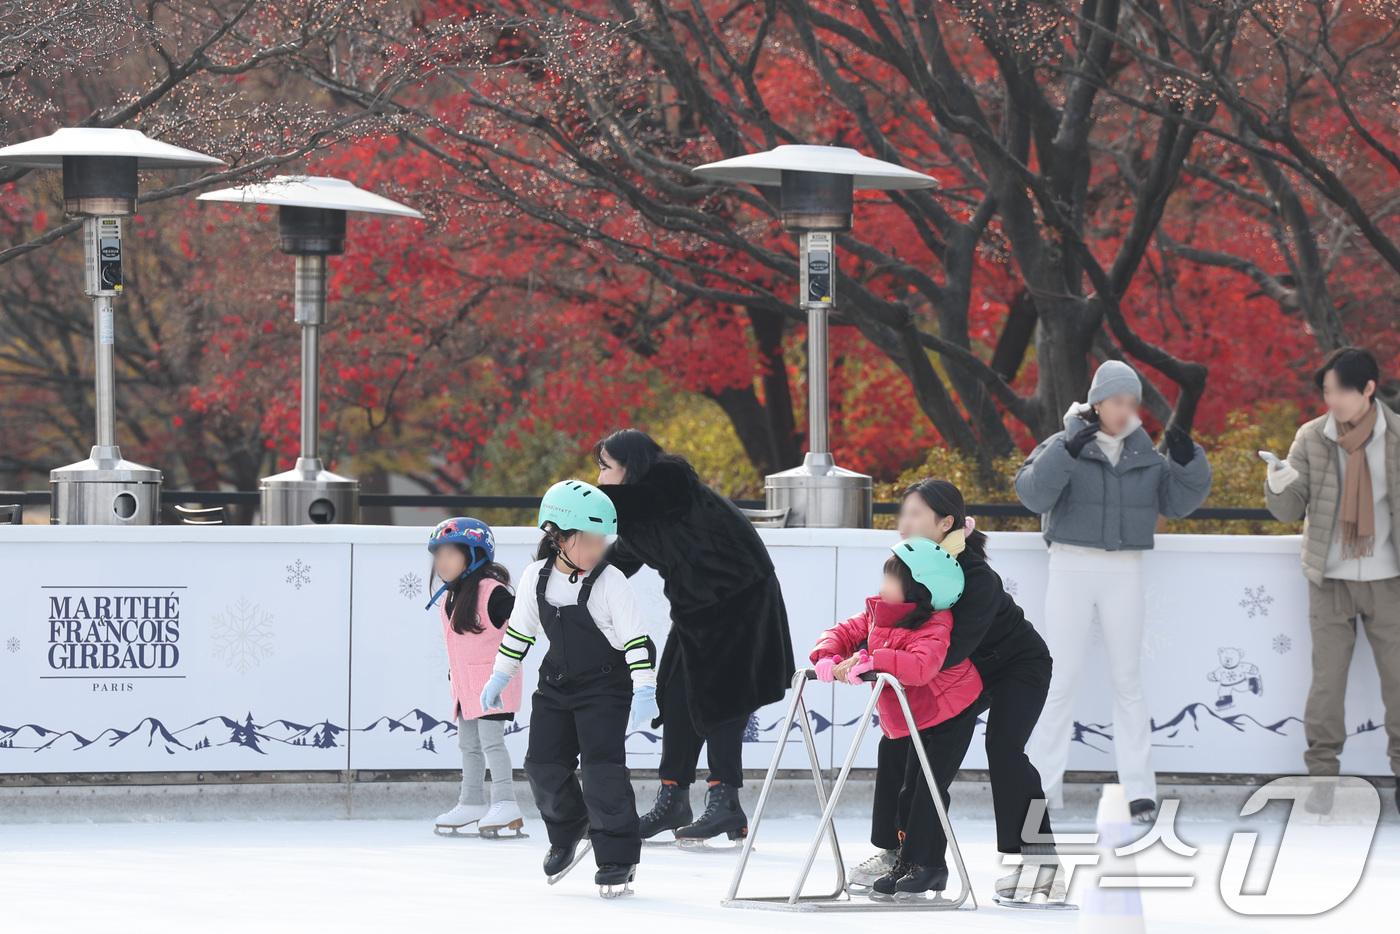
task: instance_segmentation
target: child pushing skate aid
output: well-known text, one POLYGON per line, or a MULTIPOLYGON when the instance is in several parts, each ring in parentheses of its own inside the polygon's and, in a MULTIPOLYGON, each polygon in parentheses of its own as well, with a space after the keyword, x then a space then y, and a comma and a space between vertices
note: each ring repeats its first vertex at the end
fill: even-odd
POLYGON ((627 729, 655 718, 655 651, 631 585, 623 574, 603 560, 607 535, 616 532, 616 513, 611 501, 592 485, 571 479, 552 486, 541 502, 538 525, 544 532, 535 561, 522 573, 518 599, 480 702, 484 710, 500 707, 503 693, 542 629, 549 643, 533 699, 525 771, 552 844, 542 867, 551 885, 574 867, 591 846, 598 866, 594 879, 605 899, 630 894, 641 847, 638 818, 625 753, 627 729))
POLYGON ((883 735, 879 745, 871 836, 878 853, 851 872, 849 892, 879 899, 913 899, 944 891, 947 885, 946 838, 913 744, 917 740, 923 746, 945 809, 949 801, 948 789, 970 744, 976 721, 973 705, 982 689, 980 676, 968 660, 940 671, 948 648, 952 623, 950 608, 963 593, 963 572, 956 560, 930 539, 912 538, 898 543, 884 566, 880 594, 866 600, 865 611, 823 633, 811 655, 819 680, 859 685, 870 672, 891 674, 902 686, 917 727, 917 737, 912 737, 895 691, 885 690, 878 699, 879 721, 883 735))

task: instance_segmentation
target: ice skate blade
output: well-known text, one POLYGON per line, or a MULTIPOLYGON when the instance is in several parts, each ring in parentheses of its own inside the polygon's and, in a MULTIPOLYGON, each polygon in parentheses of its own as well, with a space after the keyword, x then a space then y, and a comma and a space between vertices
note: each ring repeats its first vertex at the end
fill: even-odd
POLYGON ((591 849, 591 841, 585 840, 579 848, 571 862, 559 872, 546 878, 549 885, 554 885, 568 874, 571 870, 575 868, 591 849))
POLYGON ((471 823, 457 826, 445 825, 436 825, 434 829, 435 835, 446 837, 463 837, 476 836, 478 832, 474 829, 467 829, 472 827, 471 823))
POLYGON ((480 827, 480 836, 485 839, 529 839, 528 835, 523 832, 523 819, 516 819, 505 825, 480 827), (504 835, 500 834, 502 830, 513 830, 514 834, 504 835))
POLYGON ((599 897, 606 899, 615 899, 619 898, 630 897, 635 894, 629 882, 618 885, 599 885, 599 897))
POLYGON ((931 890, 922 892, 897 892, 892 896, 883 897, 887 901, 893 901, 896 905, 907 906, 917 905, 922 906, 940 904, 954 905, 954 900, 944 897, 942 890, 936 891, 931 890))
POLYGON ((994 902, 1003 907, 1019 909, 1057 910, 1079 910, 1079 905, 1063 902, 1036 902, 1005 897, 997 895, 993 897, 994 902))
POLYGON ((689 852, 722 853, 737 852, 742 849, 747 835, 746 831, 731 831, 725 834, 729 843, 717 845, 713 842, 719 836, 710 838, 694 837, 675 837, 675 847, 689 852))
POLYGON ((872 884, 854 883, 848 883, 846 890, 847 894, 853 898, 868 897, 873 897, 874 893, 872 884))
MULTIPOLYGON (((715 845, 706 840, 695 838, 678 838, 673 842, 676 848, 689 853, 705 854, 710 855, 736 853, 742 850, 743 844, 742 838, 731 845, 715 845)), ((751 851, 756 852, 756 847, 751 851)))

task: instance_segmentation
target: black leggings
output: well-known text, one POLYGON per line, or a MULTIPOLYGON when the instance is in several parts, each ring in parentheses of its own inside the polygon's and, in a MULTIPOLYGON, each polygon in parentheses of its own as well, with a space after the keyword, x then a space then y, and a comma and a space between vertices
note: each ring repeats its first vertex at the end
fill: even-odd
MULTIPOLYGON (((871 837, 872 844, 883 849, 899 849, 904 860, 921 866, 946 867, 946 838, 910 737, 882 738, 879 744, 871 837)), ((919 732, 945 808, 950 802, 948 787, 959 769, 972 738, 977 721, 975 708, 969 708, 954 717, 919 732)))
POLYGON ((737 787, 742 786, 742 743, 748 717, 716 725, 707 735, 701 736, 695 728, 690 712, 689 686, 682 665, 676 664, 660 692, 663 704, 662 751, 658 774, 663 781, 671 781, 684 788, 694 783, 702 744, 706 747, 709 779, 737 787))

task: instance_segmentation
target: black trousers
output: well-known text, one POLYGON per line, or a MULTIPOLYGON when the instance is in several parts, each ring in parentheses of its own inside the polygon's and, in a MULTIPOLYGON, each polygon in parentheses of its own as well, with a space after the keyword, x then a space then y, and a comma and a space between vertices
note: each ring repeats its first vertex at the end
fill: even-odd
POLYGON ((663 781, 671 781, 684 788, 694 783, 702 744, 706 747, 709 779, 737 787, 742 786, 742 743, 749 716, 719 724, 703 737, 696 729, 690 713, 690 696, 688 680, 681 665, 676 663, 659 693, 662 701, 662 751, 658 774, 663 781))
MULTIPOLYGON (((945 867, 947 839, 940 822, 911 737, 883 738, 879 742, 871 843, 882 849, 899 849, 905 861, 925 866, 945 867)), ((945 808, 950 802, 949 785, 958 771, 973 736, 977 720, 975 709, 971 707, 956 716, 919 732, 918 736, 924 747, 945 808)))
MULTIPOLYGON (((1024 824, 1033 801, 1045 799, 1040 775, 1026 754, 1025 747, 1044 705, 1050 683, 1052 662, 1049 654, 1025 656, 1001 662, 997 659, 980 659, 974 654, 973 661, 983 678, 984 693, 976 709, 986 711, 985 745, 997 833, 998 850, 1002 853, 1021 853, 1024 824)), ((1049 836, 1051 829, 1048 813, 1043 810, 1038 833, 1049 836)))
POLYGON ((542 684, 533 694, 528 747, 524 769, 552 845, 567 845, 587 830, 598 864, 638 864, 641 848, 638 817, 625 752, 625 737, 629 723, 631 700, 631 681, 614 679, 603 684, 563 690, 542 684))

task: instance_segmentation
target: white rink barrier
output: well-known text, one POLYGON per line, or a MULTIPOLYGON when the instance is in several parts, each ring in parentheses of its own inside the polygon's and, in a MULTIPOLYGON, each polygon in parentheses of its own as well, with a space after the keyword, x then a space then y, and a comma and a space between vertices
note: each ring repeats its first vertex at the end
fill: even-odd
MULTIPOLYGON (((0 527, 0 773, 55 773, 458 769, 438 611, 428 612, 426 527, 0 527)), ((1147 606, 1143 672, 1154 729, 1154 763, 1159 772, 1261 774, 1302 772, 1302 714, 1310 677, 1307 587, 1300 570, 1298 537, 1163 535, 1145 559, 1147 606)), ((761 530, 782 580, 799 667, 822 629, 859 610, 878 585, 892 530, 761 530)), ((1360 632, 1345 706, 1353 734, 1341 762, 1347 774, 1388 775, 1379 684, 1370 650, 1360 632)), ((1112 706, 1102 646, 1093 640, 1076 711, 1070 770, 1112 771, 1112 706)), ((991 533, 991 560, 1034 624, 1040 622, 1047 572, 1044 542, 1034 533, 991 533)), ((813 684, 806 697, 823 767, 849 746, 869 689, 813 684)), ((766 769, 785 708, 781 702, 758 711, 745 738, 744 767, 766 769)), ((662 645, 670 623, 659 577, 646 569, 633 580, 656 642, 662 645)), ((517 576, 531 558, 539 533, 527 528, 496 529, 501 561, 517 576)), ((659 736, 647 727, 628 737, 630 765, 654 769, 660 757, 659 736)), ((507 738, 515 762, 522 762, 530 723, 527 699, 507 738)), ((784 767, 808 767, 800 741, 785 750, 784 767)), ((544 639, 526 661, 524 676, 534 685, 544 639)), ((975 740, 964 767, 986 767, 980 741, 975 740)), ((865 744, 856 767, 873 767, 876 743, 865 744)))

